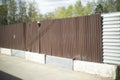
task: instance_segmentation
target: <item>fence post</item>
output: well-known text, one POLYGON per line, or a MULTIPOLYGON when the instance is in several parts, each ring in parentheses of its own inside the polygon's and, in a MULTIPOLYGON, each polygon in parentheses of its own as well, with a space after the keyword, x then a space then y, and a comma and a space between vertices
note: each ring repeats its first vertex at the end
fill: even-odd
POLYGON ((37 24, 38 30, 38 34, 39 46, 39 54, 41 51, 41 40, 40 42, 41 38, 40 33, 40 28, 41 24, 38 20, 37 24))
POLYGON ((23 30, 24 42, 24 49, 26 52, 26 23, 23 23, 23 30))

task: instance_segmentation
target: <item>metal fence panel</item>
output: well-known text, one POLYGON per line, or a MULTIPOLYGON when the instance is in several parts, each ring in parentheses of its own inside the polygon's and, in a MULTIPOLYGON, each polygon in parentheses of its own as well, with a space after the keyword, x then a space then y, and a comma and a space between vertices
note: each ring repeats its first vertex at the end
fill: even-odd
MULTIPOLYGON (((67 58, 76 59, 87 61, 98 62, 102 62, 102 31, 101 16, 98 14, 95 15, 87 16, 73 18, 63 19, 52 20, 44 21, 41 22, 41 26, 39 28, 37 22, 33 22, 16 24, 8 25, 4 26, 0 26, 0 47, 12 48, 14 49, 27 50, 33 52, 46 53, 44 54, 55 56, 63 57, 67 58)), ((109 37, 112 38, 108 35, 112 35, 110 34, 106 35, 106 32, 104 37, 103 35, 103 38, 109 37)), ((105 29, 105 31, 111 31, 111 29, 105 29)), ((105 28, 109 27, 111 25, 104 25, 106 26, 105 28)), ((119 29, 114 29, 114 31, 119 31, 119 29)), ((119 27, 115 25, 114 25, 114 27, 119 27)), ((116 32, 115 35, 118 35, 116 32)), ((110 45, 112 44, 108 44, 106 45, 110 45)), ((108 40, 106 39, 105 39, 106 41, 108 40)), ((115 37, 118 38, 120 37, 115 37)), ((106 47, 108 46, 103 46, 106 47)))
POLYGON ((2 26, 0 26, 0 46, 2 47, 16 49, 24 50, 24 44, 25 46, 24 42, 24 38, 23 35, 24 37, 23 30, 23 24, 21 23, 19 24, 14 24, 2 26))
POLYGON ((114 13, 104 14, 102 15, 103 19, 103 60, 104 58, 103 62, 105 63, 114 64, 120 65, 120 58, 119 60, 120 56, 120 49, 119 51, 120 47, 120 23, 119 25, 120 21, 120 12, 116 12, 118 13, 114 13))
POLYGON ((39 46, 40 48, 39 41, 39 28, 36 22, 31 23, 33 22, 29 23, 26 23, 26 50, 29 51, 35 52, 39 52, 39 46))

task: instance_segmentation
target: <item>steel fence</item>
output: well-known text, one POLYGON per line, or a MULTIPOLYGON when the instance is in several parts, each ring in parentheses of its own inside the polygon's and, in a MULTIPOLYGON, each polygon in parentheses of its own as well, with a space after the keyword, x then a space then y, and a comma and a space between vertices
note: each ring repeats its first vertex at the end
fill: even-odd
POLYGON ((51 55, 56 56, 69 58, 82 60, 86 61, 97 62, 102 62, 102 54, 103 56, 102 47, 102 26, 101 17, 99 14, 95 14, 95 15, 79 17, 64 19, 51 20, 45 21, 41 21, 41 25, 39 29, 37 22, 33 22, 16 24, 7 25, 3 26, 0 26, 0 47, 10 48, 24 50, 28 50, 32 52, 35 52, 44 53, 48 55, 51 55))

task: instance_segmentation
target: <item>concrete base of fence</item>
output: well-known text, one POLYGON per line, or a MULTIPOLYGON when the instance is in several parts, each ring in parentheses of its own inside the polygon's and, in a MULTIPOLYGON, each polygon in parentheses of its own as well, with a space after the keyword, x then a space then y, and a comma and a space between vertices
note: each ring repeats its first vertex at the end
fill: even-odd
POLYGON ((3 48, 1 48, 1 54, 10 55, 11 55, 11 49, 3 48))
POLYGON ((73 60, 71 59, 64 58, 52 56, 46 55, 46 64, 49 64, 61 67, 65 68, 70 69, 72 70, 73 68, 73 60))
POLYGON ((45 64, 45 54, 41 54, 30 52, 25 52, 25 56, 26 60, 28 60, 40 63, 45 64))
POLYGON ((11 54, 13 56, 20 57, 21 58, 25 58, 25 52, 21 50, 18 50, 12 49, 11 54))
POLYGON ((0 55, 1 53, 1 47, 0 49, 0 55))
POLYGON ((75 60, 74 63, 74 71, 79 71, 88 73, 93 74, 94 74, 105 77, 109 77, 113 79, 116 79, 116 75, 117 67, 116 65, 112 65, 106 64, 96 63, 83 61, 75 60))

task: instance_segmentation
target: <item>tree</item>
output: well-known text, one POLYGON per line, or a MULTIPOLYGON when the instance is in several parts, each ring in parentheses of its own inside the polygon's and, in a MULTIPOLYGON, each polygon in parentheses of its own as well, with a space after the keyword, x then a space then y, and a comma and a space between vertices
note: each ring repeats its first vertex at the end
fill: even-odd
MULTIPOLYGON (((43 19, 44 20, 51 20, 55 18, 55 16, 53 12, 48 12, 50 13, 44 14, 43 19)), ((40 18, 42 18, 41 16, 40 18)))
POLYGON ((17 2, 16 4, 15 0, 11 0, 8 6, 9 6, 8 9, 8 22, 9 24, 14 23, 18 22, 17 21, 17 15, 16 17, 17 11, 17 2))
POLYGON ((90 6, 91 6, 90 9, 90 13, 88 14, 94 14, 95 13, 95 9, 97 5, 95 1, 96 0, 91 1, 93 2, 89 2, 90 6))
POLYGON ((28 15, 28 20, 33 22, 34 21, 39 21, 39 15, 36 9, 35 5, 36 3, 35 2, 31 2, 30 4, 29 2, 28 15))
POLYGON ((115 4, 115 0, 108 0, 106 1, 108 5, 108 7, 107 7, 109 12, 115 12, 116 11, 115 4))
POLYGON ((103 13, 108 13, 109 11, 109 6, 107 2, 105 1, 103 5, 102 3, 103 7, 103 13))
POLYGON ((73 17, 73 6, 71 5, 69 5, 67 9, 67 17, 73 17))
POLYGON ((19 19, 19 22, 26 22, 27 20, 27 9, 26 2, 20 0, 19 4, 17 5, 19 5, 18 10, 19 14, 18 12, 19 17, 18 15, 19 19))
POLYGON ((56 12, 55 18, 66 18, 67 16, 67 12, 65 7, 60 7, 56 12))
POLYGON ((2 5, 0 5, 0 24, 7 24, 7 20, 8 8, 8 4, 7 6, 8 0, 3 0, 1 1, 2 5))
POLYGON ((41 17, 42 18, 44 17, 40 14, 39 13, 37 10, 36 5, 35 7, 36 3, 34 1, 27 4, 24 0, 18 0, 20 1, 12 0, 1 0, 2 6, 0 6, 0 24, 4 21, 5 21, 9 24, 11 24, 21 22, 35 21, 39 21, 41 17), (3 18, 5 20, 2 20, 3 18), (28 8, 27 6, 28 4, 28 8), (2 19, 1 18, 2 16, 2 19))
POLYGON ((89 15, 91 11, 91 7, 92 7, 90 3, 91 2, 88 2, 84 9, 84 15, 89 15))
MULTIPOLYGON (((116 10, 115 4, 115 0, 98 0, 97 4, 96 2, 98 8, 99 6, 98 5, 100 4, 102 6, 103 10, 102 12, 105 13, 111 12, 115 12, 116 10)), ((96 9, 97 9, 97 8, 96 7, 96 9)))
POLYGON ((115 5, 116 11, 120 11, 120 0, 116 0, 115 3, 115 5))
POLYGON ((98 4, 95 10, 95 13, 103 13, 103 6, 100 4, 98 4))
POLYGON ((80 0, 78 0, 74 6, 74 10, 72 11, 74 11, 74 15, 72 16, 82 16, 83 14, 83 9, 84 11, 82 4, 80 0))

